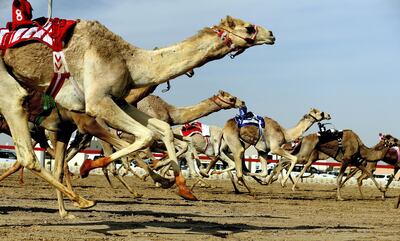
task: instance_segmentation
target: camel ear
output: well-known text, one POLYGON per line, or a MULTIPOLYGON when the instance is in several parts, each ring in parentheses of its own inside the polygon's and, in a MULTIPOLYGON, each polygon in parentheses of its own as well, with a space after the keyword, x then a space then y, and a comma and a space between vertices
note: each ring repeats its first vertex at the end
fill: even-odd
POLYGON ((234 19, 230 16, 228 15, 223 21, 222 19, 222 23, 223 23, 232 29, 236 26, 234 19))

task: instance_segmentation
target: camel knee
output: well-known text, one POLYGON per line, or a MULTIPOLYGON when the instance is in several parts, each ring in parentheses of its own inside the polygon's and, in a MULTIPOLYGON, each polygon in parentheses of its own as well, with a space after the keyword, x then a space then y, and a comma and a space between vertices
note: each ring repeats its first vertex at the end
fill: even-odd
MULTIPOLYGON (((167 123, 163 121, 155 119, 150 119, 149 122, 157 131, 158 132, 160 132, 162 136, 162 138, 172 142, 174 139, 173 133, 170 125, 167 123)), ((151 126, 150 128, 152 128, 151 126)))
POLYGON ((146 147, 151 145, 154 139, 153 132, 151 130, 145 129, 143 131, 142 129, 140 135, 138 135, 136 141, 142 144, 141 145, 141 146, 146 147))

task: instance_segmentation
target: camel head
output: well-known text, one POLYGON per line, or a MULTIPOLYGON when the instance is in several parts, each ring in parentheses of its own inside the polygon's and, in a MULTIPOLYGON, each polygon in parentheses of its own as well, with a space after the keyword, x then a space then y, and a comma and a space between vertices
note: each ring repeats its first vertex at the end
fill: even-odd
POLYGON ((273 45, 275 42, 275 38, 270 30, 264 28, 260 26, 249 23, 239 19, 232 18, 231 16, 228 16, 224 19, 222 19, 219 25, 213 27, 214 31, 216 31, 221 38, 231 49, 242 50, 252 46, 266 44, 273 45))
POLYGON ((211 98, 213 102, 217 105, 222 109, 240 108, 245 106, 245 102, 227 92, 222 90, 219 90, 218 93, 211 98))
POLYGON ((383 144, 383 146, 388 147, 399 146, 400 142, 398 139, 389 134, 380 134, 380 144, 383 144))
POLYGON ((312 107, 306 116, 306 117, 310 117, 316 122, 318 122, 324 120, 330 120, 331 118, 330 114, 326 112, 321 112, 320 110, 313 108, 312 107))

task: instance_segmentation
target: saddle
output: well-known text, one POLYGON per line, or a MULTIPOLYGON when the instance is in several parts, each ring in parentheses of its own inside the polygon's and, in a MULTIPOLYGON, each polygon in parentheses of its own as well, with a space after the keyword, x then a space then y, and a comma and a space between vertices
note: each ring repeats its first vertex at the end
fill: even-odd
POLYGON ((33 20, 31 25, 23 25, 11 31, 9 28, 0 28, 0 50, 5 50, 16 46, 21 44, 25 42, 40 42, 46 45, 55 51, 61 51, 64 45, 64 41, 65 41, 68 34, 73 28, 76 25, 77 21, 73 20, 60 19, 58 18, 49 19, 43 17, 33 20))
POLYGON ((197 122, 188 123, 183 125, 181 129, 181 132, 182 136, 187 137, 189 137, 195 134, 199 134, 203 136, 204 137, 209 137, 210 135, 210 133, 209 126, 201 123, 202 122, 195 121, 197 122))
POLYGON ((264 119, 260 116, 256 115, 251 112, 247 112, 246 114, 240 115, 236 115, 234 118, 239 128, 250 125, 259 127, 261 129, 265 127, 265 123, 264 119))
POLYGON ((336 140, 340 149, 342 146, 343 130, 338 130, 333 128, 327 129, 325 128, 325 124, 318 123, 319 128, 320 130, 317 134, 317 135, 319 139, 319 143, 321 144, 336 140))
MULTIPOLYGON (((70 78, 77 92, 82 95, 80 89, 76 88, 77 84, 71 77, 63 51, 62 52, 64 45, 77 22, 74 20, 68 20, 56 18, 50 19, 42 17, 31 21, 31 24, 23 24, 16 27, 8 28, 0 28, 0 51, 4 53, 5 50, 25 44, 33 42, 39 42, 44 44, 53 50, 53 66, 54 71, 52 80, 45 93, 46 94, 36 93, 32 93, 36 90, 30 90, 30 95, 27 99, 25 107, 29 107, 30 113, 29 119, 39 125, 43 119, 50 114, 52 109, 56 106, 54 100, 63 85, 64 81, 70 78)), ((8 23, 8 27, 12 26, 8 23)))

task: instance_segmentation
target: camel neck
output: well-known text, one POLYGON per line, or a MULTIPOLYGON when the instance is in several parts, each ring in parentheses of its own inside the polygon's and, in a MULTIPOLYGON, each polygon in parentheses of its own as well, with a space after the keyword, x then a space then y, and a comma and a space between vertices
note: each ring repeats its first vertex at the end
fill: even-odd
POLYGON ((384 158, 386 154, 389 149, 389 147, 384 145, 384 144, 381 140, 379 143, 372 147, 368 147, 363 144, 360 147, 360 153, 363 158, 368 161, 378 161, 384 158))
POLYGON ((171 118, 172 118, 175 125, 188 123, 197 119, 208 115, 214 112, 216 112, 222 109, 223 108, 219 106, 209 98, 209 99, 204 100, 195 105, 184 107, 179 107, 181 108, 174 107, 170 114, 171 118))
POLYGON ((316 121, 312 119, 307 115, 305 115, 297 124, 297 125, 291 128, 286 130, 286 141, 288 142, 292 141, 296 139, 306 132, 315 122, 316 121))
POLYGON ((152 51, 139 49, 132 47, 132 54, 127 53, 125 56, 131 76, 136 87, 147 85, 161 84, 169 80, 184 74, 194 68, 199 67, 212 60, 215 60, 223 57, 231 51, 215 33, 210 28, 206 28, 194 36, 177 44, 164 48, 153 50, 152 51))

